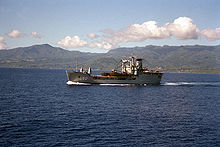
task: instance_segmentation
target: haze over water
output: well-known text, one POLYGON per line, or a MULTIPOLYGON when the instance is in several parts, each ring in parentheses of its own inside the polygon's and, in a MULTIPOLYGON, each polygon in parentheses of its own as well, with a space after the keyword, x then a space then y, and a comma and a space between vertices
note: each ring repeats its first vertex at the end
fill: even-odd
POLYGON ((0 69, 0 146, 75 146, 79 145, 86 146, 220 146, 220 78, 220 74, 201 74, 179 73, 165 73, 160 86, 66 86, 66 80, 65 70, 27 69, 0 69))

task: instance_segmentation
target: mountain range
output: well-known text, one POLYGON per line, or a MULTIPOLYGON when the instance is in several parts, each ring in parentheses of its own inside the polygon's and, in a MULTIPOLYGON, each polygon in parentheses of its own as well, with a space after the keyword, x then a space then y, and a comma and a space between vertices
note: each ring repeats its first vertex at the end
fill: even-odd
POLYGON ((220 73, 220 45, 214 46, 193 45, 189 46, 156 46, 150 45, 143 47, 123 48, 119 48, 110 50, 106 53, 94 53, 75 51, 69 51, 58 47, 54 47, 48 44, 44 44, 40 45, 35 45, 27 47, 21 47, 12 49, 4 50, 0 50, 0 67, 5 68, 59 68, 68 69, 76 67, 76 60, 80 68, 82 66, 86 68, 91 67, 92 69, 105 70, 110 70, 114 68, 120 67, 120 59, 127 58, 132 55, 136 56, 139 58, 143 58, 143 65, 149 68, 154 68, 161 67, 164 71, 175 72, 179 71, 186 72, 201 72, 216 73, 220 73))

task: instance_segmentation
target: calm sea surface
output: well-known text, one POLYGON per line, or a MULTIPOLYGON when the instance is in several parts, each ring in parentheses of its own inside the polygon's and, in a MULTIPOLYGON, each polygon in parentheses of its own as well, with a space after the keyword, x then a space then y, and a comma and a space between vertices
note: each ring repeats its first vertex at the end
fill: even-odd
POLYGON ((67 78, 66 80, 65 70, 29 69, 0 69, 0 146, 103 146, 141 146, 202 146, 206 147, 215 146, 220 146, 220 74, 204 74, 170 73, 165 73, 160 86, 134 86, 130 87, 120 86, 66 86, 67 78))

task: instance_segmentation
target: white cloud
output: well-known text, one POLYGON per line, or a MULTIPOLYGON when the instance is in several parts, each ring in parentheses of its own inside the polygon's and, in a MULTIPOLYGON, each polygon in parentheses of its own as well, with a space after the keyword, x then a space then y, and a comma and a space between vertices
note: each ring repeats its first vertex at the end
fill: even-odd
POLYGON ((21 38, 25 36, 26 35, 21 33, 17 30, 12 30, 11 32, 6 34, 8 37, 13 38, 21 38))
POLYGON ((200 31, 199 30, 196 25, 192 23, 192 19, 187 17, 180 17, 176 19, 175 19, 173 23, 168 23, 164 25, 164 28, 167 29, 168 32, 173 36, 180 40, 195 39, 197 39, 200 31))
POLYGON ((145 22, 142 24, 133 24, 123 29, 115 31, 113 30, 108 29, 107 31, 103 31, 103 39, 104 41, 98 44, 110 44, 111 46, 112 47, 108 46, 108 48, 111 48, 118 47, 120 43, 131 42, 139 42, 143 41, 147 39, 161 39, 168 38, 171 36, 173 36, 180 40, 195 39, 197 39, 200 32, 196 25, 192 23, 192 19, 187 17, 180 17, 176 19, 175 19, 173 23, 167 23, 161 27, 157 26, 157 22, 153 21, 149 21, 145 22))
POLYGON ((89 33, 91 34, 88 34, 88 37, 91 39, 95 39, 99 37, 99 35, 93 33, 89 33))
POLYGON ((7 49, 8 47, 4 39, 4 37, 0 36, 0 50, 7 49))
POLYGON ((126 28, 122 30, 116 31, 108 32, 103 36, 106 36, 106 41, 112 44, 116 44, 124 42, 138 42, 143 41, 147 39, 160 39, 169 37, 170 35, 166 28, 160 27, 158 27, 156 22, 154 21, 147 21, 149 22, 145 22, 142 24, 135 24, 131 25, 126 28))
POLYGON ((214 30, 207 28, 209 29, 202 30, 201 33, 203 35, 210 41, 220 40, 220 28, 217 28, 214 30))
POLYGON ((57 44, 65 48, 73 48, 84 47, 88 45, 88 43, 86 41, 82 40, 77 36, 75 36, 71 38, 70 36, 66 36, 66 37, 57 42, 57 44))
POLYGON ((93 48, 106 49, 108 50, 114 48, 119 47, 115 45, 105 41, 99 42, 95 41, 97 42, 94 42, 88 45, 89 48, 93 48))
POLYGON ((164 28, 162 27, 158 27, 156 22, 154 21, 147 21, 149 22, 144 22, 144 23, 140 25, 141 24, 135 24, 128 26, 125 32, 125 35, 128 35, 129 39, 128 38, 128 42, 133 41, 142 41, 148 39, 160 39, 165 38, 170 36, 169 32, 164 28))
POLYGON ((42 35, 36 32, 33 32, 31 33, 34 38, 39 38, 39 39, 43 37, 42 35))
MULTIPOLYGON (((64 47, 68 48, 83 47, 96 48, 111 49, 119 47, 120 43, 133 42, 140 42, 144 41, 148 39, 162 39, 169 38, 172 36, 177 39, 179 40, 198 39, 198 37, 202 35, 206 37, 209 41, 220 40, 220 28, 216 28, 215 30, 210 29, 206 29, 202 31, 194 24, 192 19, 187 17, 180 17, 171 22, 165 23, 164 25, 160 26, 158 26, 156 21, 148 21, 141 24, 133 24, 119 30, 105 29, 107 30, 102 31, 102 35, 100 38, 100 41, 93 41, 93 42, 89 44, 85 41, 79 39, 76 35, 73 39, 68 36, 57 43, 58 44, 64 47)), ((99 37, 99 36, 93 33, 91 33, 87 35, 90 39, 94 39, 98 37, 99 37)))

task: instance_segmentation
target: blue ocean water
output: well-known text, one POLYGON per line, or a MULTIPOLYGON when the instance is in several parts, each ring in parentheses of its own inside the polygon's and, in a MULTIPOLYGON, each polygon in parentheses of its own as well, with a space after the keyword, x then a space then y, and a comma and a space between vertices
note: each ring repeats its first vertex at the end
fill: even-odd
POLYGON ((67 79, 64 70, 36 69, 6 69, 0 69, 0 146, 127 146, 206 146, 220 146, 220 74, 202 74, 180 73, 165 73, 160 86, 66 86, 67 79))

